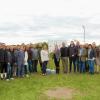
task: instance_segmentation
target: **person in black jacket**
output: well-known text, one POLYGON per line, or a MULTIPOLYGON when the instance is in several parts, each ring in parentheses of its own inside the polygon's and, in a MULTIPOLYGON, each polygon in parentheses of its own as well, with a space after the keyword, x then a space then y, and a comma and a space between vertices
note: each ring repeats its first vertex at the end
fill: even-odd
POLYGON ((55 46, 55 51, 54 49, 53 55, 54 63, 56 67, 56 74, 59 74, 60 68, 60 64, 59 66, 60 62, 60 51, 57 44, 55 46))
POLYGON ((62 44, 61 50, 60 48, 61 56, 62 64, 63 68, 63 72, 66 73, 68 72, 68 53, 69 55, 68 51, 68 47, 66 47, 64 41, 62 44))
POLYGON ((70 73, 72 70, 72 62, 74 66, 74 72, 76 72, 76 66, 75 62, 76 60, 76 55, 77 53, 75 45, 73 41, 71 41, 69 48, 69 56, 70 68, 70 73))
POLYGON ((6 49, 6 52, 5 61, 7 65, 7 81, 9 81, 9 80, 14 78, 12 78, 13 76, 13 62, 14 64, 13 57, 13 53, 12 48, 8 46, 6 49))
POLYGON ((5 79, 7 75, 7 70, 5 60, 5 45, 0 45, 0 63, 1 75, 1 79, 5 79))
POLYGON ((76 45, 76 62, 77 72, 79 72, 79 61, 80 63, 79 58, 79 54, 78 56, 80 48, 80 44, 79 41, 77 41, 75 47, 76 45))
POLYGON ((94 74, 94 67, 95 61, 96 53, 91 44, 89 44, 88 47, 88 60, 89 68, 89 72, 90 74, 94 74))

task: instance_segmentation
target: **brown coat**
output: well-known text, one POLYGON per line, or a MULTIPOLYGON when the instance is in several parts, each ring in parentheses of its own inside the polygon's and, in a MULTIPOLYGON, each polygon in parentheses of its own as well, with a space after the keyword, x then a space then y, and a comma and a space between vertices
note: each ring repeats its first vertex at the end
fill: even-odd
POLYGON ((96 65, 99 65, 100 67, 100 48, 97 48, 96 51, 96 65))

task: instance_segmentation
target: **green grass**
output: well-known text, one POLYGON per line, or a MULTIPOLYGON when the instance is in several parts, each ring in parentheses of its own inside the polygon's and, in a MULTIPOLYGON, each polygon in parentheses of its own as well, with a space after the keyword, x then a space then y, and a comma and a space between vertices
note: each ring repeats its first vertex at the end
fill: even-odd
MULTIPOLYGON (((18 78, 14 80, 8 82, 0 80, 0 100, 57 100, 53 98, 49 99, 44 93, 45 90, 51 89, 55 87, 66 87, 75 89, 80 92, 76 95, 72 97, 74 98, 71 100, 99 100, 100 94, 100 76, 99 74, 91 75, 87 74, 89 73, 83 74, 78 74, 80 73, 73 74, 75 73, 67 74, 68 75, 65 74, 53 75, 44 76, 40 75, 40 71, 38 74, 33 74, 28 78, 18 78)), ((53 63, 51 67, 55 66, 53 65, 53 63)))

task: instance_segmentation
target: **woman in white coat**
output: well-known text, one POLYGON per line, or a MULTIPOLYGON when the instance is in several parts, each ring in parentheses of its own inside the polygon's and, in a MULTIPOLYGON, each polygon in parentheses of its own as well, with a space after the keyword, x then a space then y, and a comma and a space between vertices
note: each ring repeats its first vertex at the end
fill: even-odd
POLYGON ((24 60, 24 64, 25 74, 27 78, 28 76, 29 71, 28 64, 28 56, 27 47, 25 47, 25 52, 24 50, 25 55, 24 60))
POLYGON ((46 75, 46 70, 49 59, 49 55, 47 46, 46 45, 42 47, 44 48, 41 50, 41 55, 42 67, 42 75, 46 75))

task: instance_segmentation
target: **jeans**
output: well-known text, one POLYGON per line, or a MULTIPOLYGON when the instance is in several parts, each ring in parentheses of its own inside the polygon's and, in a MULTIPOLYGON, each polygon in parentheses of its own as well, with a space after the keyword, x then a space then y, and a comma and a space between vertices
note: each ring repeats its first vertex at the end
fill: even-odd
POLYGON ((11 64, 9 62, 7 65, 7 79, 10 79, 11 77, 12 72, 11 68, 11 64))
POLYGON ((80 62, 79 66, 80 64, 79 70, 80 68, 80 73, 83 72, 81 73, 85 72, 85 62, 84 61, 80 61, 80 62))
POLYGON ((29 60, 28 62, 29 72, 32 73, 33 71, 32 60, 29 60))
POLYGON ((77 68, 77 72, 79 72, 79 68, 80 70, 79 66, 80 68, 79 64, 80 65, 79 57, 76 57, 76 59, 75 63, 77 68))
POLYGON ((18 66, 18 77, 23 77, 24 75, 24 64, 23 63, 19 63, 18 66))
POLYGON ((94 72, 94 60, 88 60, 89 67, 89 71, 92 75, 94 72))
POLYGON ((42 73, 45 74, 46 74, 46 70, 48 61, 44 61, 42 64, 42 73))
POLYGON ((28 65, 24 65, 24 70, 25 74, 28 74, 29 72, 29 66, 28 65))

